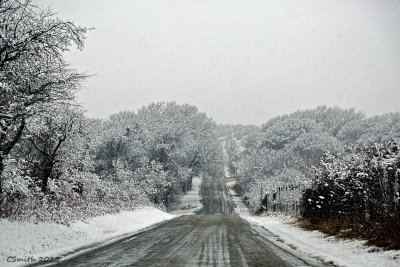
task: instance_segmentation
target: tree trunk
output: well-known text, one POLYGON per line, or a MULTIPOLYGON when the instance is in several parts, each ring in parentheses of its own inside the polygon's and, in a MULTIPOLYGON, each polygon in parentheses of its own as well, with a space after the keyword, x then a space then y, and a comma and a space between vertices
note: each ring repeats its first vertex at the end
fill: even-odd
POLYGON ((55 165, 54 160, 50 160, 46 163, 45 164, 42 178, 41 189, 43 193, 47 193, 48 189, 48 181, 51 175, 54 165, 55 165))
POLYGON ((43 170, 41 188, 42 192, 45 193, 48 191, 48 181, 53 169, 56 162, 57 153, 62 144, 66 139, 66 135, 64 136, 58 140, 58 143, 51 154, 48 153, 42 150, 36 145, 35 145, 38 150, 42 152, 45 156, 45 159, 43 163, 43 170))

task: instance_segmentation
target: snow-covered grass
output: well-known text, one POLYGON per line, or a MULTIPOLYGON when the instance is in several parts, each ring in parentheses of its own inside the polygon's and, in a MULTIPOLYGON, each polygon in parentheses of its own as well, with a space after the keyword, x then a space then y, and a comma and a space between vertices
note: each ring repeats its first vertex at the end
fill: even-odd
POLYGON ((83 247, 111 240, 115 240, 128 234, 131 234, 160 222, 174 218, 175 216, 153 207, 146 207, 133 211, 122 211, 116 214, 112 214, 94 217, 84 221, 75 221, 68 225, 53 223, 45 223, 13 222, 3 219, 0 220, 0 266, 18 266, 22 263, 6 262, 12 260, 12 256, 24 259, 32 255, 38 261, 40 257, 54 257, 75 251, 83 247))
POLYGON ((365 267, 369 266, 373 267, 380 266, 400 266, 400 251, 379 251, 377 248, 364 246, 365 241, 359 240, 346 240, 329 237, 318 231, 306 231, 298 227, 293 223, 297 220, 293 217, 287 216, 280 214, 274 214, 252 215, 241 199, 232 188, 236 182, 229 182, 227 183, 232 199, 236 205, 235 212, 243 218, 253 225, 261 226, 274 235, 265 237, 270 241, 283 249, 296 252, 296 254, 301 253, 313 258, 318 258, 339 266, 361 266, 365 267))
POLYGON ((356 240, 348 240, 338 239, 334 237, 327 237, 322 233, 318 231, 306 231, 301 229, 290 223, 296 220, 292 217, 288 217, 283 215, 262 215, 260 216, 253 216, 244 218, 252 224, 257 224, 276 235, 275 239, 278 243, 282 243, 292 249, 312 257, 316 257, 322 259, 327 262, 332 262, 336 265, 343 266, 369 266, 373 267, 380 266, 400 266, 400 251, 387 251, 371 252, 377 248, 363 246, 366 241, 356 240))
POLYGON ((201 201, 202 199, 200 193, 200 189, 202 181, 201 177, 194 177, 192 180, 192 189, 183 196, 181 198, 178 206, 176 210, 170 211, 169 213, 176 215, 188 215, 193 214, 197 211, 203 208, 202 202, 201 201))

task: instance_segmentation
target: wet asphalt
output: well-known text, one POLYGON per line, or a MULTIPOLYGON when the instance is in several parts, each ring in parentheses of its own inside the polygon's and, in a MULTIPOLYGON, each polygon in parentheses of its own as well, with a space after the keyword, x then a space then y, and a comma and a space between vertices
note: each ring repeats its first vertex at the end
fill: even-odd
POLYGON ((181 216, 175 219, 164 222, 141 232, 124 238, 113 243, 102 246, 63 261, 58 262, 55 266, 176 266, 310 266, 310 264, 295 256, 289 251, 284 250, 276 246, 265 237, 272 234, 265 230, 256 229, 234 212, 234 205, 228 193, 224 178, 204 178, 201 188, 201 194, 204 207, 194 215, 181 216))

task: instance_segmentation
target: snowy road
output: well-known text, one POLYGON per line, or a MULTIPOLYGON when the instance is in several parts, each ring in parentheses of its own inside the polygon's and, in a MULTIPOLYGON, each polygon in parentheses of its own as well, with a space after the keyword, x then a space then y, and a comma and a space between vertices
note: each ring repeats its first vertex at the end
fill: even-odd
MULTIPOLYGON (((272 234, 261 228, 256 229, 234 213, 234 207, 227 190, 223 179, 204 179, 201 188, 203 207, 196 215, 188 215, 179 217, 134 235, 130 236, 111 244, 98 248, 65 261, 59 262, 56 266, 186 266, 309 266, 310 264, 277 247, 263 237, 272 234)), ((322 262, 315 263, 311 265, 322 265, 322 262)))

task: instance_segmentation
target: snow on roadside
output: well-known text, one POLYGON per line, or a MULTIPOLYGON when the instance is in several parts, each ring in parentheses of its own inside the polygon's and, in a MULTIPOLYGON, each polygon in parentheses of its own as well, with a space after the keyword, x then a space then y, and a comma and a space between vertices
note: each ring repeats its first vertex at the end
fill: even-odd
POLYGON ((228 166, 224 166, 224 169, 225 177, 230 178, 231 174, 230 175, 229 167, 228 166))
POLYGON ((236 205, 235 212, 241 217, 246 220, 251 224, 256 224, 261 226, 273 234, 273 241, 270 236, 266 238, 285 249, 290 250, 295 249, 296 252, 302 253, 314 258, 318 258, 322 259, 326 262, 330 262, 340 266, 361 266, 365 267, 369 266, 373 267, 380 266, 400 266, 400 251, 391 251, 369 252, 374 248, 364 246, 365 241, 357 240, 347 240, 337 239, 333 237, 327 237, 322 233, 318 231, 306 231, 289 223, 294 221, 296 218, 282 215, 266 215, 256 216, 252 215, 241 199, 232 188, 236 181, 226 183, 232 198, 236 205))
POLYGON ((284 243, 300 252, 312 257, 316 257, 322 259, 327 262, 332 262, 336 265, 343 266, 369 266, 373 267, 380 266, 400 266, 400 251, 394 251, 368 252, 372 248, 363 246, 365 242, 360 240, 343 240, 332 237, 326 238, 324 234, 318 231, 306 231, 287 223, 294 220, 294 218, 281 215, 269 216, 261 215, 263 216, 252 216, 244 218, 252 224, 258 224, 278 237, 284 243))
POLYGON ((194 177, 192 180, 192 189, 183 196, 181 197, 180 202, 177 209, 169 212, 170 214, 179 215, 188 215, 193 214, 197 211, 201 210, 203 208, 201 195, 200 194, 200 190, 202 181, 202 177, 194 177))
POLYGON ((27 258, 31 256, 38 261, 40 257, 54 257, 74 251, 82 247, 102 242, 136 232, 143 229, 160 222, 174 218, 175 216, 153 207, 146 207, 133 211, 121 211, 120 213, 94 217, 85 221, 76 221, 70 224, 70 226, 53 223, 41 223, 13 222, 3 219, 0 220, 0 266, 20 266, 22 263, 10 262, 14 257, 27 260, 33 262, 27 258))
POLYGON ((235 203, 235 207, 234 210, 239 216, 243 217, 247 217, 251 216, 251 214, 248 208, 244 203, 241 198, 236 192, 233 188, 236 183, 236 181, 228 181, 227 184, 228 189, 231 196, 232 201, 235 203))

